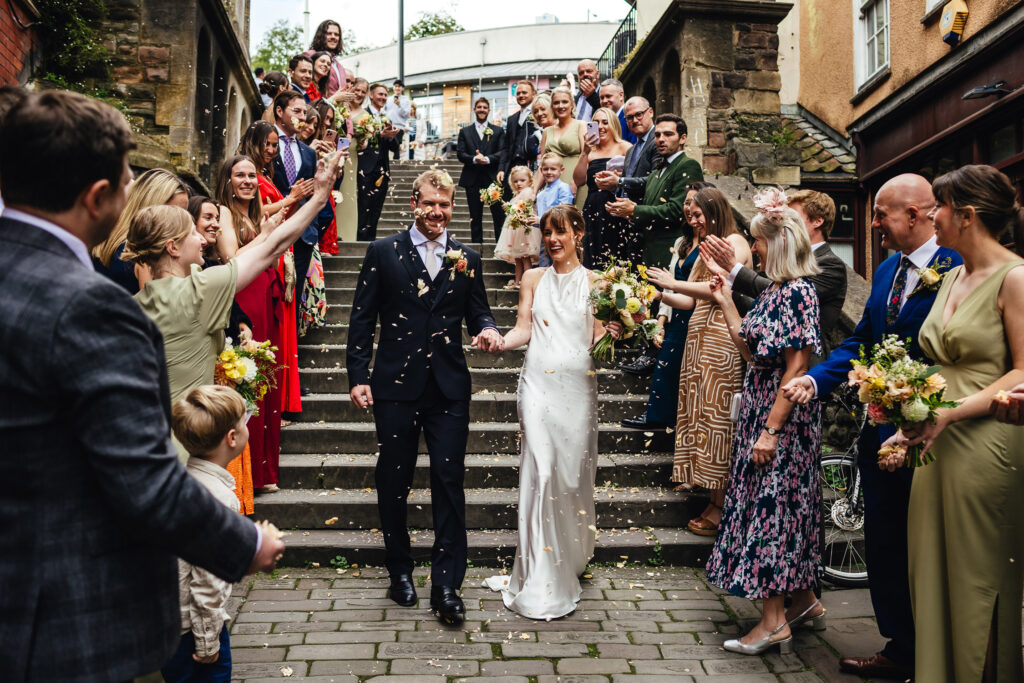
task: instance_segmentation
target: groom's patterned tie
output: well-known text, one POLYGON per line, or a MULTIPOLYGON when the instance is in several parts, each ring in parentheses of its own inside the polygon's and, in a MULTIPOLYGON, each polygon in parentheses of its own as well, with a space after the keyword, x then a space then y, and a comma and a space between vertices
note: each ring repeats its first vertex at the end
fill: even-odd
POLYGON ((282 136, 281 139, 283 145, 281 152, 282 163, 285 171, 289 187, 294 184, 297 174, 296 164, 291 146, 291 138, 287 136, 282 136))
POLYGON ((909 258, 904 255, 901 259, 901 263, 900 268, 894 280, 887 307, 886 322, 887 326, 891 326, 895 323, 901 308, 901 304, 907 281, 907 273, 912 264, 909 258))

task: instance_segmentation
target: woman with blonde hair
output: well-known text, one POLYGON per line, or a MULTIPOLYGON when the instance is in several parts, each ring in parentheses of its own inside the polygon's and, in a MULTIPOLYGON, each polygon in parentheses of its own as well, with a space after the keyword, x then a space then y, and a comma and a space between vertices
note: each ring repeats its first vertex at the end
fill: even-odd
MULTIPOLYGON (((551 152, 558 154, 562 159, 564 170, 560 178, 572 188, 576 199, 575 203, 578 208, 582 206, 586 195, 586 186, 580 187, 573 181, 574 172, 583 149, 586 126, 583 122, 575 119, 576 110, 571 91, 566 88, 560 87, 554 89, 551 94, 551 107, 554 119, 543 132, 540 144, 541 155, 551 152)), ((535 184, 535 193, 540 186, 535 184)))
POLYGON ((134 295, 139 289, 140 285, 135 268, 121 260, 131 220, 145 207, 168 204, 182 208, 187 208, 189 190, 181 180, 168 170, 156 168, 146 171, 133 181, 127 191, 126 204, 112 232, 105 241, 93 249, 92 253, 94 265, 97 271, 123 287, 134 295))
POLYGON ((142 309, 153 319, 163 336, 171 399, 176 401, 193 387, 213 383, 216 359, 224 345, 224 329, 229 322, 232 301, 237 291, 246 287, 270 267, 311 222, 330 191, 338 172, 338 164, 322 162, 318 166, 313 199, 298 209, 292 217, 264 235, 263 239, 232 258, 225 264, 202 269, 205 241, 188 212, 177 207, 158 206, 144 209, 131 221, 123 260, 147 266, 154 276, 135 297, 142 309))
POLYGON ((601 107, 594 112, 591 120, 599 125, 597 138, 585 137, 583 150, 574 172, 573 179, 577 186, 586 186, 588 190, 582 212, 587 225, 587 236, 584 246, 584 264, 588 267, 603 267, 612 258, 620 262, 638 263, 642 252, 642 245, 629 219, 611 216, 605 209, 605 204, 615 200, 614 192, 600 190, 596 184, 596 175, 606 170, 609 160, 614 157, 624 157, 632 145, 622 140, 618 115, 610 109, 601 107))
POLYGON ((731 342, 748 363, 733 443, 733 459, 719 533, 707 565, 708 580, 736 596, 763 600, 762 620, 743 637, 724 642, 725 650, 755 656, 777 645, 783 653, 792 651, 792 636, 786 618, 785 598, 792 595, 795 622, 810 619, 817 629, 824 628, 824 611, 813 594, 821 573, 819 538, 821 519, 818 462, 821 451, 821 407, 819 402, 802 405, 791 402, 780 389, 790 380, 806 372, 811 355, 821 351, 818 297, 809 277, 820 273, 803 222, 780 189, 770 188, 755 195, 754 202, 759 211, 750 224, 755 248, 767 277, 775 282, 760 294, 746 316, 742 319, 733 301, 727 274, 712 261, 712 294, 725 319, 731 342))

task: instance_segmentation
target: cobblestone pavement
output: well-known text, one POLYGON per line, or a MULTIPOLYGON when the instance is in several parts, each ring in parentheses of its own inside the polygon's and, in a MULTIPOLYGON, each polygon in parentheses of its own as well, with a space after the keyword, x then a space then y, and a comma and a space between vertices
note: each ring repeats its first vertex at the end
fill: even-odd
POLYGON ((442 628, 429 612, 428 569, 416 569, 420 606, 404 609, 387 600, 387 572, 374 568, 280 570, 276 578, 257 578, 235 586, 231 632, 235 679, 256 682, 287 677, 309 681, 347 683, 359 681, 445 683, 486 678, 496 683, 676 683, 696 680, 729 683, 844 681, 856 682, 862 679, 838 673, 837 656, 872 654, 881 646, 866 590, 829 590, 822 599, 828 610, 828 630, 818 634, 805 629, 795 633, 796 654, 752 657, 727 653, 719 644, 757 622, 759 608, 749 601, 725 595, 704 581, 702 572, 690 568, 596 567, 586 582, 578 610, 566 618, 548 622, 524 619, 506 609, 496 594, 479 587, 483 578, 498 572, 483 568, 469 569, 462 593, 468 616, 463 629, 442 628))

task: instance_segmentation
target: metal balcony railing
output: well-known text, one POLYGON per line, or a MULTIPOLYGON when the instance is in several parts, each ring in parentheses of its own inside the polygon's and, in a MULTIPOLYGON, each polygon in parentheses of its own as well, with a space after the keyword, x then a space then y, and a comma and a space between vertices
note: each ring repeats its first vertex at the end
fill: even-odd
POLYGON ((615 69, 624 62, 627 56, 633 49, 637 42, 636 19, 636 6, 634 5, 623 20, 598 61, 598 66, 602 77, 610 77, 615 69))

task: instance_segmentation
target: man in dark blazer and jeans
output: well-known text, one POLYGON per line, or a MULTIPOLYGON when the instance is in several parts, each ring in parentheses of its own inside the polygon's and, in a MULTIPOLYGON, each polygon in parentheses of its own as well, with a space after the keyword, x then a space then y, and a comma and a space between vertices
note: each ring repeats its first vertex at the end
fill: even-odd
POLYGON ((106 239, 123 209, 131 172, 126 155, 136 145, 122 116, 106 104, 65 90, 26 94, 0 120, 0 190, 7 205, 0 222, 0 396, 0 540, 0 678, 13 681, 123 681, 155 672, 170 658, 180 638, 177 556, 204 568, 226 581, 238 581, 248 572, 272 568, 284 545, 215 500, 180 464, 169 437, 170 402, 162 335, 126 291, 93 271, 88 250, 106 239))
MULTIPOLYGON (((500 127, 489 125, 488 118, 490 112, 489 101, 481 96, 474 104, 475 122, 461 129, 458 136, 457 155, 463 167, 458 186, 465 188, 470 217, 471 242, 482 243, 483 239, 482 218, 484 206, 479 193, 496 181, 503 146, 504 132, 500 127)), ((505 215, 502 205, 498 202, 490 206, 496 241, 500 235, 505 215)))

